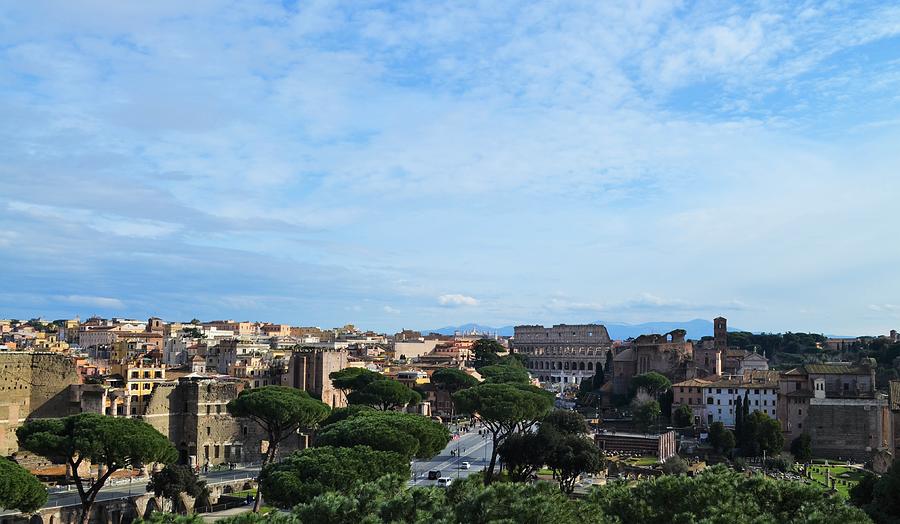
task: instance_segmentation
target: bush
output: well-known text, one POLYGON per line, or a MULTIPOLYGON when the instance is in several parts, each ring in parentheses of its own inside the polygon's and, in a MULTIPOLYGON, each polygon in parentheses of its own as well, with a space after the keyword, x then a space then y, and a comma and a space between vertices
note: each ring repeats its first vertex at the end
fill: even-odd
POLYGON ((678 475, 687 473, 688 469, 688 465, 684 459, 677 455, 675 455, 666 460, 662 465, 662 471, 667 474, 672 475, 678 475))
POLYGON ((783 453, 775 457, 767 458, 765 464, 766 468, 780 471, 782 472, 786 472, 792 469, 794 462, 793 456, 788 453, 783 453))

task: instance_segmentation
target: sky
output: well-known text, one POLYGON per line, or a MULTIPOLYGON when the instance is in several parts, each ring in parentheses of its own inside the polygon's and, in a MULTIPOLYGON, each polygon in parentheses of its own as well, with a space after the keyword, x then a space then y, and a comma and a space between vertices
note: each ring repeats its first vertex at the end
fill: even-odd
POLYGON ((851 335, 886 332, 900 324, 900 5, 891 2, 487 1, 226 1, 80 2, 31 0, 0 5, 0 317, 157 316, 173 320, 235 318, 327 327, 349 323, 376 330, 421 329, 472 322, 487 324, 674 321, 725 316, 732 325, 757 331, 809 331, 851 335))

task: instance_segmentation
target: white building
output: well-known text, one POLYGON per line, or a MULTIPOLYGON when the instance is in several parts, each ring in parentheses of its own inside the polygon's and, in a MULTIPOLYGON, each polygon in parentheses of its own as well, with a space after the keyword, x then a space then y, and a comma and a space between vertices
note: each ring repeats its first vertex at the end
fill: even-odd
POLYGON ((749 412, 760 411, 773 418, 777 418, 777 404, 779 384, 777 371, 751 371, 742 375, 715 381, 703 387, 707 425, 716 422, 721 422, 728 427, 733 427, 735 423, 737 401, 738 397, 749 403, 749 412))

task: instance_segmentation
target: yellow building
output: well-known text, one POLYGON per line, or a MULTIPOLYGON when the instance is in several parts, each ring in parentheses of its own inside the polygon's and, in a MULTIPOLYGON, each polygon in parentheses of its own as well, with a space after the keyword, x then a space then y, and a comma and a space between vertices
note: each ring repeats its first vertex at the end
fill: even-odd
POLYGON ((166 368, 164 364, 152 361, 143 360, 110 365, 110 372, 121 376, 124 384, 124 388, 130 397, 131 415, 143 415, 150 396, 157 384, 166 381, 166 368))

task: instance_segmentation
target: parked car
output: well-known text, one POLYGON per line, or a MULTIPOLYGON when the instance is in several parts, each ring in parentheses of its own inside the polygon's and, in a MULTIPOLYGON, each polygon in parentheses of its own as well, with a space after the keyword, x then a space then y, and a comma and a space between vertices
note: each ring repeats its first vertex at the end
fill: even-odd
POLYGON ((453 481, 453 479, 449 477, 441 477, 437 479, 436 486, 446 488, 450 487, 453 481))
POLYGON ((428 480, 438 480, 441 476, 441 471, 439 470, 432 470, 428 472, 428 477, 427 475, 428 480))

